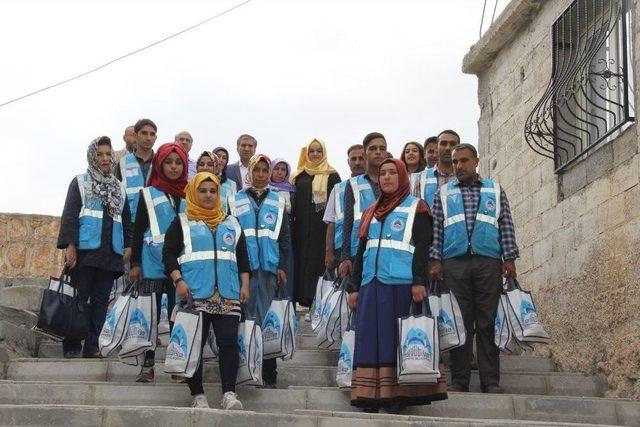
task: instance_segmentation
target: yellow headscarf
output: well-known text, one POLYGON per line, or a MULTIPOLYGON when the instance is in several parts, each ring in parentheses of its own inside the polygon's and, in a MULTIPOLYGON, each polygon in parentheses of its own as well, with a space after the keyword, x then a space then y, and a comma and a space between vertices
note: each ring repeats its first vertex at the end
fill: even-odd
POLYGON ((215 229, 227 216, 223 210, 220 193, 220 181, 214 174, 207 172, 200 172, 195 175, 188 183, 185 189, 186 197, 186 208, 185 212, 189 220, 198 221, 202 221, 206 223, 210 229, 215 229), (200 206, 198 200, 198 189, 202 182, 208 179, 213 181, 218 188, 216 209, 206 209, 200 206))
POLYGON ((297 170, 293 174, 290 181, 294 185, 298 175, 302 173, 303 171, 313 177, 312 187, 313 201, 315 204, 326 203, 328 197, 327 192, 328 179, 329 175, 337 171, 328 163, 326 146, 323 141, 314 138, 309 144, 301 149, 297 170), (308 157, 308 153, 310 146, 315 143, 319 144, 322 148, 323 156, 319 162, 311 162, 308 157))

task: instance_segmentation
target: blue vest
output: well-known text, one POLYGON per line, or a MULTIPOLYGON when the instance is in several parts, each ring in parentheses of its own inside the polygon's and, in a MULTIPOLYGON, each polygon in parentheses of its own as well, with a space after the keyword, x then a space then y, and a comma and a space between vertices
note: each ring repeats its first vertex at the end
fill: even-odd
POLYGON ((278 239, 284 216, 285 203, 283 198, 273 191, 269 192, 258 209, 254 202, 244 190, 236 194, 231 204, 231 213, 238 219, 245 236, 251 271, 259 270, 268 271, 276 274, 279 262, 279 250, 278 239))
POLYGON ((419 173, 418 177, 419 193, 420 197, 428 204, 430 208, 433 208, 433 203, 436 193, 438 189, 438 182, 437 178, 435 174, 435 168, 429 168, 419 173))
MULTIPOLYGON (((143 277, 147 279, 162 279, 166 278, 162 257, 165 234, 176 214, 172 204, 165 193, 153 187, 145 187, 142 191, 143 199, 147 209, 149 221, 149 228, 145 231, 142 246, 142 269, 143 277)), ((182 213, 185 209, 185 201, 180 199, 179 212, 182 213)))
MULTIPOLYGON (((102 226, 104 211, 101 200, 87 196, 85 190, 85 184, 88 180, 88 174, 77 175, 77 181, 80 193, 82 205, 79 215, 79 235, 78 250, 90 250, 97 249, 101 246, 102 226)), ((113 218, 112 237, 112 247, 115 253, 123 256, 124 250, 124 238, 122 222, 122 212, 124 208, 124 199, 119 211, 120 213, 113 218)), ((121 191, 124 196, 124 189, 121 184, 121 191)))
POLYGON ((369 207, 375 203, 376 197, 369 182, 364 175, 360 175, 349 180, 354 196, 354 207, 353 205, 354 217, 353 226, 351 234, 351 256, 354 257, 356 255, 358 247, 358 240, 357 235, 363 213, 369 207))
POLYGON ((134 223, 136 217, 140 191, 146 186, 146 182, 143 171, 138 162, 136 157, 132 152, 123 157, 120 161, 120 169, 122 180, 126 193, 131 213, 131 222, 134 223))
POLYGON ((342 247, 343 235, 344 218, 345 198, 345 189, 350 180, 345 180, 335 185, 334 190, 334 198, 335 196, 334 205, 335 219, 334 248, 337 250, 342 247))
POLYGON ((496 259, 501 259, 501 249, 498 219, 500 215, 500 186, 492 180, 483 178, 479 205, 471 238, 469 239, 465 218, 462 196, 457 179, 441 187, 440 193, 443 209, 444 226, 443 259, 448 259, 458 257, 468 253, 480 255, 496 259))
POLYGON ((227 179, 221 186, 221 199, 223 211, 225 213, 229 212, 229 206, 230 202, 234 197, 236 193, 236 184, 232 179, 227 179))
POLYGON ((241 235, 241 229, 236 219, 230 215, 217 226, 214 233, 203 221, 189 221, 186 215, 182 212, 179 216, 184 240, 184 248, 178 259, 183 277, 193 295, 194 299, 206 299, 212 297, 217 290, 224 299, 239 300, 240 283, 236 257, 236 248, 241 235))
POLYGON ((413 283, 413 274, 412 267, 415 248, 413 242, 412 233, 417 207, 420 200, 413 196, 407 196, 381 223, 374 218, 370 223, 366 247, 363 257, 363 263, 362 286, 369 284, 375 276, 383 283, 389 285, 405 285, 413 283))

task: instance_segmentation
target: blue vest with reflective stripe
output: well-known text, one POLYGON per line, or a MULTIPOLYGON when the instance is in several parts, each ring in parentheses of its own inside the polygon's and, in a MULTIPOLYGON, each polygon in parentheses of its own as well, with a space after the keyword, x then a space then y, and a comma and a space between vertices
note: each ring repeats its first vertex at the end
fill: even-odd
POLYGON ((134 154, 130 153, 123 157, 120 161, 120 170, 124 187, 126 192, 131 214, 131 222, 134 223, 135 221, 139 199, 140 190, 146 186, 145 178, 142 170, 134 154))
POLYGON ((383 283, 389 285, 405 285, 413 283, 413 259, 415 248, 413 244, 412 233, 417 207, 420 200, 413 196, 407 196, 383 221, 382 223, 373 218, 370 224, 365 252, 363 258, 362 286, 369 284, 375 276, 383 283))
POLYGON ((178 259, 183 277, 195 299, 203 299, 210 298, 217 290, 224 299, 239 300, 240 283, 236 257, 236 248, 241 235, 240 225, 234 217, 229 216, 212 231, 203 221, 189 221, 185 213, 179 214, 185 247, 178 259))
MULTIPOLYGON (((85 190, 85 184, 88 180, 88 174, 77 175, 77 181, 81 197, 82 206, 79 215, 79 235, 78 250, 88 250, 97 249, 101 246, 102 226, 104 211, 101 200, 87 196, 85 190)), ((113 218, 112 237, 112 247, 115 253, 122 255, 124 251, 124 238, 122 222, 122 213, 124 206, 124 201, 119 210, 120 213, 113 218)), ((124 189, 121 185, 121 191, 124 195, 124 189)))
POLYGON ((232 200, 236 193, 236 185, 234 181, 230 179, 227 179, 226 182, 221 185, 221 199, 223 210, 223 212, 227 213, 229 208, 230 201, 232 200))
POLYGON ((356 255, 358 247, 358 240, 357 235, 363 212, 376 201, 376 197, 371 186, 371 185, 364 175, 360 175, 349 179, 354 196, 354 205, 353 209, 354 213, 354 217, 353 226, 351 234, 351 255, 352 257, 356 255))
POLYGON ((269 191, 259 208, 255 209, 254 202, 244 190, 235 195, 231 205, 231 212, 238 220, 245 235, 251 270, 261 270, 276 273, 279 262, 279 250, 278 239, 284 216, 285 203, 283 198, 274 191, 269 191))
MULTIPOLYGON (((162 257, 165 234, 176 214, 172 204, 165 193, 153 187, 147 187, 142 190, 143 199, 147 209, 149 220, 149 228, 145 231, 142 246, 142 273, 144 278, 149 279, 161 279, 166 278, 162 257)), ((179 212, 182 213, 185 209, 185 201, 180 199, 179 212)))
POLYGON ((349 180, 345 180, 335 185, 334 190, 334 195, 335 199, 334 201, 335 219, 334 248, 337 250, 342 247, 343 233, 344 218, 345 198, 345 190, 349 180))
POLYGON ((500 186, 492 180, 483 177, 480 200, 470 241, 468 234, 464 212, 464 206, 457 179, 440 188, 444 219, 443 259, 448 259, 458 257, 468 253, 480 255, 496 259, 501 259, 501 249, 498 219, 500 215, 500 186))
POLYGON ((418 179, 419 181, 420 196, 432 209, 434 198, 438 188, 438 182, 437 178, 435 174, 435 168, 430 168, 421 172, 418 179))

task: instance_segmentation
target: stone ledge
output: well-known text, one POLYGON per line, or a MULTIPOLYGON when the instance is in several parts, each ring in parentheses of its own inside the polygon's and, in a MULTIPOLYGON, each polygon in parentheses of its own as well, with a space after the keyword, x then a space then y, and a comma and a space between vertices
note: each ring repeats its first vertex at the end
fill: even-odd
POLYGON ((503 47, 513 40, 513 36, 519 32, 534 17, 545 2, 542 0, 512 0, 505 9, 480 40, 474 44, 464 58, 462 68, 463 73, 478 75, 488 67, 503 47))

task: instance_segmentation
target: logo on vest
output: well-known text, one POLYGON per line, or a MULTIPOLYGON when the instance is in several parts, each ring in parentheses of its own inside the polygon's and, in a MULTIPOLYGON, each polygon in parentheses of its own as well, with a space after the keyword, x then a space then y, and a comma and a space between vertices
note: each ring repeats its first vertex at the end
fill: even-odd
POLYGON ((401 219, 397 218, 392 222, 391 227, 392 230, 397 232, 401 231, 404 227, 404 223, 401 219))
POLYGON ((233 234, 230 232, 225 232, 223 235, 223 240, 227 245, 231 245, 233 244, 235 239, 234 238, 233 234))
POLYGON ((490 211, 494 211, 496 207, 496 205, 494 201, 490 199, 486 201, 485 205, 486 209, 490 211))
POLYGON ((271 225, 275 224, 276 220, 276 216, 272 213, 266 213, 264 218, 265 222, 269 225, 271 225))
POLYGON ((166 358, 176 360, 186 360, 188 353, 188 341, 186 333, 182 325, 178 324, 174 328, 171 335, 170 341, 167 347, 166 352, 166 358))
POLYGON ((405 360, 423 360, 431 363, 433 357, 431 344, 425 332, 418 328, 411 328, 408 332, 402 346, 402 355, 405 360))

